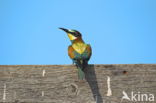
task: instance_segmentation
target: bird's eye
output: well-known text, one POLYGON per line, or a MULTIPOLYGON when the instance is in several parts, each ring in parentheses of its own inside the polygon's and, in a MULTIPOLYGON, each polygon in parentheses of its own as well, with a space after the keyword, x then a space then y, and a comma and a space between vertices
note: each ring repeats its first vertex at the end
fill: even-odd
POLYGON ((75 36, 78 37, 79 35, 79 33, 77 32, 75 32, 75 36))
POLYGON ((71 35, 72 34, 76 37, 82 36, 81 35, 78 31, 74 30, 70 30, 71 35))

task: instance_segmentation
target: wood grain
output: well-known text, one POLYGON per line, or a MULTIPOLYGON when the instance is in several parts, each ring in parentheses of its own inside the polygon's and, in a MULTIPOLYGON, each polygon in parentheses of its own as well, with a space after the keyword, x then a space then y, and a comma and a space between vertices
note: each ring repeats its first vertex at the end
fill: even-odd
MULTIPOLYGON (((86 80, 82 81, 78 80, 76 67, 73 65, 0 65, 0 103, 58 103, 120 103, 123 96, 123 91, 125 91, 130 98, 130 96, 132 91, 136 93, 145 94, 152 94, 156 96, 156 64, 117 64, 115 65, 90 65, 85 69, 86 80), (107 97, 108 87, 108 82, 107 80, 110 76, 110 87, 112 95, 107 97)), ((156 103, 155 96, 155 101, 145 101, 147 102, 139 101, 131 101, 123 99, 122 103, 156 103)))

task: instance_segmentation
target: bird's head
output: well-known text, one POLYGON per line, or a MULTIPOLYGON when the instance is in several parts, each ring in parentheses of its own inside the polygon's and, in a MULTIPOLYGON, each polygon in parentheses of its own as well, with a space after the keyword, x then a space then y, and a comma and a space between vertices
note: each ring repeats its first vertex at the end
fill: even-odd
POLYGON ((81 36, 82 36, 80 32, 76 30, 71 30, 63 28, 58 28, 66 32, 70 40, 73 41, 79 38, 81 38, 81 36))

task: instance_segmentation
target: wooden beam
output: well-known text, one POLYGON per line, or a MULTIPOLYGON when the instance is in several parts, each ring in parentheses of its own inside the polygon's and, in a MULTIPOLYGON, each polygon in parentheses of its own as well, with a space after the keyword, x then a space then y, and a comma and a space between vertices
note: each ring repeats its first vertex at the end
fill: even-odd
POLYGON ((82 81, 78 80, 76 67, 72 65, 0 65, 0 102, 9 103, 134 103, 156 103, 156 99, 151 96, 156 96, 156 64, 117 64, 115 65, 89 65, 87 69, 85 70, 86 80, 82 81))

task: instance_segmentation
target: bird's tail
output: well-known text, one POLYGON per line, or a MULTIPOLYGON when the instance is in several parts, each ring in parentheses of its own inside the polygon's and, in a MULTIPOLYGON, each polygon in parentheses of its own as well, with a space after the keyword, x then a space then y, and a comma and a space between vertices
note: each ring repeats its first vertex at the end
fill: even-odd
POLYGON ((82 68, 78 67, 78 77, 81 81, 82 80, 85 78, 84 70, 83 72, 82 68))
POLYGON ((78 77, 81 81, 82 80, 85 78, 85 74, 83 70, 84 70, 83 63, 83 61, 81 59, 80 61, 76 63, 77 65, 78 73, 78 77))

